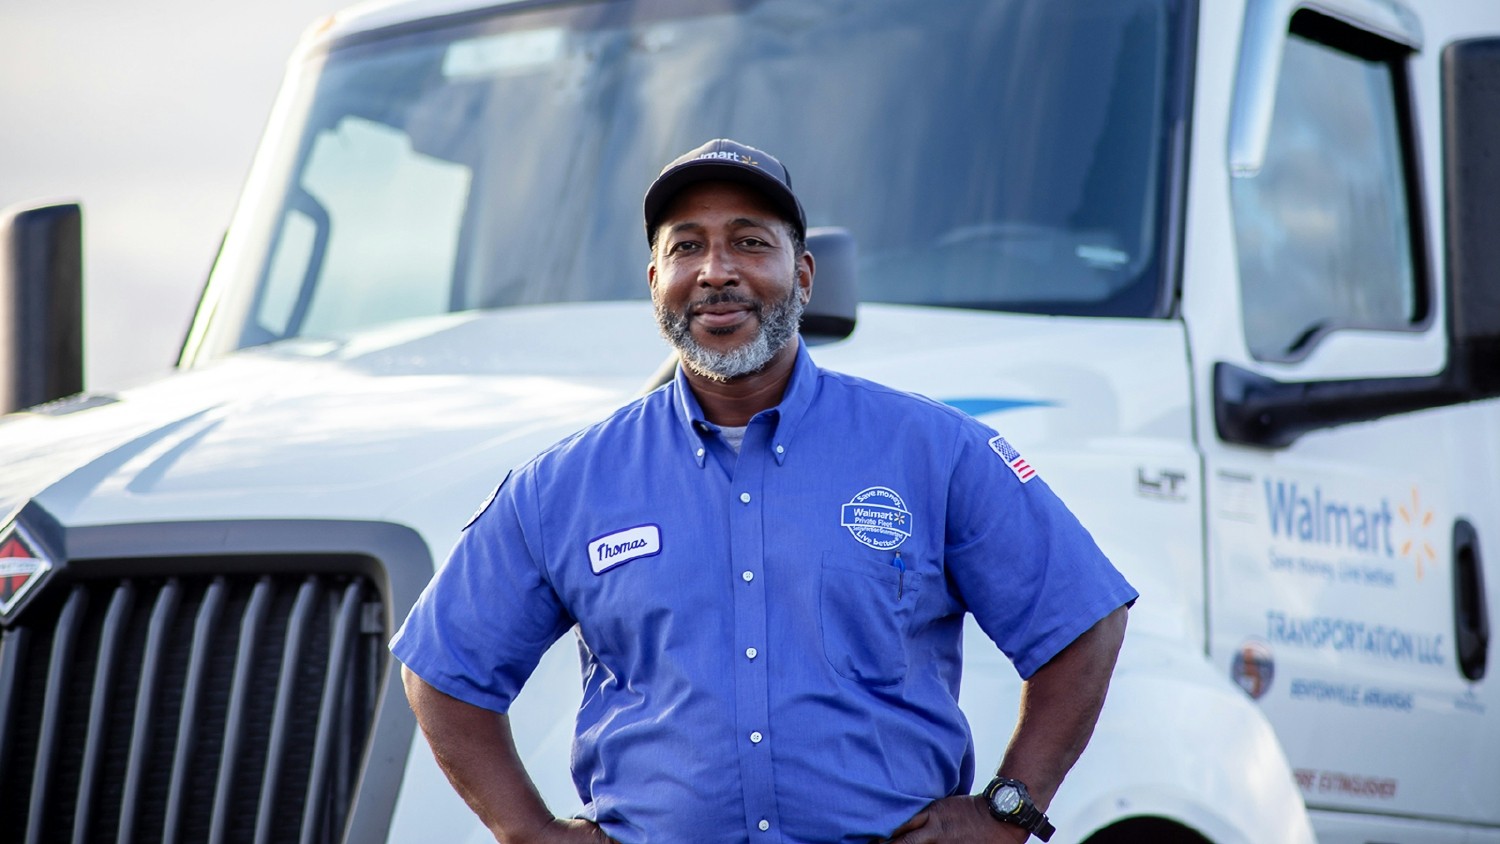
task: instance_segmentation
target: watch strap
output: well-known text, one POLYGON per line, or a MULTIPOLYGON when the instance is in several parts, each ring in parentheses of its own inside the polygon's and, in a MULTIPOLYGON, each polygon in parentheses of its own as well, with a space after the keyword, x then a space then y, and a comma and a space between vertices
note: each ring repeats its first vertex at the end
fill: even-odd
POLYGON ((1055 830, 1046 814, 1036 806, 1023 782, 1005 777, 997 776, 984 788, 983 797, 993 817, 1002 822, 1022 827, 1044 842, 1048 842, 1055 830), (1008 785, 1014 787, 1021 798, 1021 805, 1011 812, 1003 813, 996 808, 993 797, 1000 788, 1008 785))

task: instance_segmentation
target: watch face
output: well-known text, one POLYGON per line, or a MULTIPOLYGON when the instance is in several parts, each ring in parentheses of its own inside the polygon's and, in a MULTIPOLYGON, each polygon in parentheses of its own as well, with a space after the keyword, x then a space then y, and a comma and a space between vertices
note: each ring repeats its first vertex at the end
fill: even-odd
POLYGON ((995 791, 992 802, 996 810, 1004 814, 1011 814, 1021 807, 1021 796, 1015 787, 1010 785, 1003 785, 995 791))

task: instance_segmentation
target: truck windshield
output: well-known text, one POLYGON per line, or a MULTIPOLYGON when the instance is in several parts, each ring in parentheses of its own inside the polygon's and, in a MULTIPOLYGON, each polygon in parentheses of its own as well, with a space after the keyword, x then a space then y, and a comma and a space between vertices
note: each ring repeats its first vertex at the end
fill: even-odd
POLYGON ((1164 234, 1181 46, 1181 10, 1174 0, 641 0, 506 7, 347 38, 316 59, 294 104, 296 132, 284 142, 261 202, 247 202, 244 252, 215 271, 252 276, 217 280, 219 348, 251 346, 294 336, 327 336, 408 317, 525 305, 648 298, 640 198, 663 163, 712 137, 730 137, 774 153, 787 165, 813 225, 846 227, 858 243, 860 296, 863 301, 1072 315, 1147 316, 1162 311, 1164 234))

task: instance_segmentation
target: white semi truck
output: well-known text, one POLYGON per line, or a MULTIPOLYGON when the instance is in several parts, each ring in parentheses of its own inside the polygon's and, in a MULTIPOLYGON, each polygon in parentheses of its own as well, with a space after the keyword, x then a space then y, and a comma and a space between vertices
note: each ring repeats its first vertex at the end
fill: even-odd
MULTIPOLYGON (((80 394, 0 417, 0 840, 20 842, 484 842, 488 837, 438 771, 406 705, 385 643, 475 507, 509 468, 658 383, 667 355, 647 302, 639 200, 661 164, 710 137, 734 137, 780 156, 806 202, 820 274, 806 331, 819 364, 927 394, 988 422, 1021 447, 1142 593, 1099 730, 1050 811, 1060 842, 1435 844, 1500 842, 1500 688, 1487 669, 1500 515, 1500 3, 1343 0, 412 0, 363 6, 319 24, 302 39, 173 375, 115 394, 80 394)), ((567 766, 580 678, 568 636, 540 665, 512 714, 521 751, 554 811, 580 807, 567 766)), ((1019 681, 995 648, 971 630, 963 694, 982 767, 998 760, 1013 721, 1019 681)), ((12 271, 41 278, 69 256, 56 256, 12 271)))

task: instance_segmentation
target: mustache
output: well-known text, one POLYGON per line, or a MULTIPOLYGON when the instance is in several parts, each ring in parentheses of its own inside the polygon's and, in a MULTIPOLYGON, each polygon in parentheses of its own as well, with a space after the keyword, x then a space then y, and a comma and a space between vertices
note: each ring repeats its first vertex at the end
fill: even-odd
POLYGON ((685 309, 690 314, 700 307, 724 305, 741 305, 749 307, 757 314, 761 312, 761 304, 755 300, 738 292, 725 290, 716 292, 702 298, 690 302, 685 309))

